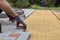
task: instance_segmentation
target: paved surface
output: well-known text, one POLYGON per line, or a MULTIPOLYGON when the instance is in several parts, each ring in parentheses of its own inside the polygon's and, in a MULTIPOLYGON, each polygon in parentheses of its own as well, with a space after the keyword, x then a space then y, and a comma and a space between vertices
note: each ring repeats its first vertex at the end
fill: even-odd
MULTIPOLYGON (((30 33, 29 32, 24 32, 24 30, 23 29, 19 29, 20 30, 16 29, 16 23, 9 22, 8 18, 0 18, 0 23, 2 23, 2 33, 0 33, 0 40, 28 40, 29 39, 30 33), (9 37, 8 35, 13 33, 17 33, 21 35, 18 38, 17 37, 9 37), (4 37, 2 38, 2 37, 4 37), (16 38, 17 38, 17 39, 16 38)), ((30 14, 35 11, 34 9, 23 9, 24 10, 25 18, 27 18, 30 14)), ((24 18, 21 18, 24 19, 24 18)))
MULTIPOLYGON (((23 9, 21 10, 21 9, 17 9, 15 10, 20 16, 23 19, 27 18, 31 14, 35 11, 35 9, 23 9), (24 17, 25 14, 25 17, 24 17), (24 10, 22 11, 22 10, 24 10), (24 11, 24 13, 23 12, 24 11), (20 12, 20 13, 19 13, 20 12), (23 14, 22 13, 23 13, 23 14), (20 14, 21 14, 21 15, 20 14)), ((7 15, 5 14, 5 12, 2 12, 2 14, 0 14, 0 18, 7 18, 7 15)))
POLYGON ((36 10, 33 14, 28 17, 25 21, 27 25, 28 26, 26 31, 30 32, 31 34, 30 40, 60 40, 60 22, 57 18, 52 12, 51 10, 36 10))
POLYGON ((60 22, 53 13, 49 10, 36 10, 33 14, 28 17, 25 21, 27 25, 28 26, 26 31, 29 31, 31 34, 30 40, 60 40, 60 22))
POLYGON ((22 32, 18 31, 20 32, 16 31, 12 33, 10 32, 1 34, 0 32, 0 40, 28 40, 30 35, 30 33, 28 32, 22 32), (18 36, 13 36, 13 34, 16 34, 18 36))
POLYGON ((25 17, 27 17, 35 11, 35 9, 21 9, 24 11, 25 17))
POLYGON ((18 29, 16 28, 16 24, 14 24, 12 23, 11 25, 10 23, 7 22, 7 23, 6 23, 2 25, 2 33, 0 33, 0 40, 28 40, 30 35, 30 32, 26 32, 23 29, 18 29), (11 36, 15 34, 16 36, 11 36), (10 37, 9 35, 11 35, 10 37), (12 25, 13 24, 13 25, 12 25))

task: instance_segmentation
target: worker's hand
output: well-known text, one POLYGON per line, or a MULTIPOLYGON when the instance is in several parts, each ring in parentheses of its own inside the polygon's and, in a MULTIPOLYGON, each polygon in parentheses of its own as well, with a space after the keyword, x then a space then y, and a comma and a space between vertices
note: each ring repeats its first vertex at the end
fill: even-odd
POLYGON ((14 22, 15 22, 15 18, 11 16, 8 14, 6 15, 9 17, 9 21, 14 22))
POLYGON ((25 30, 26 28, 26 24, 25 23, 21 18, 21 16, 20 18, 18 14, 15 18, 17 23, 17 28, 19 28, 20 30, 20 28, 25 30))
POLYGON ((22 29, 26 30, 26 26, 27 27, 25 23, 21 22, 17 22, 17 27, 18 29, 22 29))

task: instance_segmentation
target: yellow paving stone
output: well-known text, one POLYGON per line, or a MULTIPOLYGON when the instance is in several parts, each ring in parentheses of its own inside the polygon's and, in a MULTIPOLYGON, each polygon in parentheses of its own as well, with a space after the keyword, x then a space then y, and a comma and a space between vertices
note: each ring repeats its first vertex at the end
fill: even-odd
POLYGON ((25 21, 27 25, 27 30, 25 30, 31 33, 30 39, 28 40, 60 40, 60 21, 54 16, 56 15, 52 15, 54 14, 49 10, 36 10, 35 12, 28 17, 25 21))

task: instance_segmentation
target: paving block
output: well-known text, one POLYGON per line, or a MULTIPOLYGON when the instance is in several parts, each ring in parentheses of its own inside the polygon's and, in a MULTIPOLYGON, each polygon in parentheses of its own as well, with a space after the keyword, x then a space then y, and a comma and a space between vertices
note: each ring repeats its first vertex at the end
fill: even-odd
POLYGON ((0 13, 0 18, 7 18, 7 15, 2 13, 1 15, 0 13))
POLYGON ((0 18, 0 23, 3 25, 16 25, 16 22, 13 22, 9 21, 9 18, 0 18))
MULTIPOLYGON (((24 19, 27 18, 30 14, 32 14, 32 12, 34 12, 35 11, 35 9, 15 9, 15 10, 20 15, 21 18, 24 19)), ((6 18, 8 16, 3 12, 2 14, 3 14, 3 15, 0 15, 0 18, 6 18), (4 16, 3 16, 4 15, 4 16)))
POLYGON ((2 33, 9 32, 17 31, 24 32, 24 30, 22 29, 18 29, 17 30, 16 25, 2 25, 2 33))
POLYGON ((25 18, 26 18, 36 10, 34 9, 21 9, 24 10, 25 18))
MULTIPOLYGON (((21 16, 25 17, 24 16, 24 11, 22 10, 15 10, 16 12, 17 13, 21 16)), ((7 16, 5 12, 3 12, 0 14, 0 18, 7 18, 7 16)))
POLYGON ((30 32, 24 32, 24 30, 22 29, 16 29, 16 25, 2 25, 2 33, 0 33, 0 40, 28 40, 30 35, 30 32))
MULTIPOLYGON (((18 32, 18 29, 16 29, 16 25, 17 25, 15 21, 14 23, 9 21, 8 18, 2 18, 1 20, 0 18, 0 22, 2 27, 2 32, 7 32, 17 30, 18 32)), ((21 32, 25 31, 23 29, 19 29, 20 33, 21 32)))
MULTIPOLYGON (((0 23, 3 25, 16 25, 16 21, 14 22, 9 21, 9 18, 0 18, 0 23)), ((23 19, 25 18, 21 17, 22 20, 25 20, 23 19)))
POLYGON ((30 36, 30 32, 24 32, 24 30, 22 29, 16 29, 16 25, 2 25, 2 33, 0 33, 0 40, 28 40, 30 36))
POLYGON ((30 34, 29 32, 24 32, 16 39, 19 40, 29 40, 30 34))
POLYGON ((9 32, 5 33, 0 33, 0 39, 3 40, 28 40, 30 35, 30 33, 28 32, 23 32, 15 33, 17 32, 14 33, 9 32), (9 35, 13 35, 16 34, 19 36, 11 36, 9 35))

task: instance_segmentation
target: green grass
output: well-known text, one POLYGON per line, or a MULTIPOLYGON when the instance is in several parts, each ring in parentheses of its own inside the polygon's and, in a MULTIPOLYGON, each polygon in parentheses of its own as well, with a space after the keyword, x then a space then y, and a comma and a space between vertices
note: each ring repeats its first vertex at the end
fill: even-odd
POLYGON ((42 7, 39 5, 31 5, 31 8, 35 9, 39 9, 43 10, 42 9, 47 10, 51 9, 49 10, 56 10, 54 9, 59 10, 60 10, 60 7, 42 7))
MULTIPOLYGON (((60 7, 43 7, 39 5, 35 4, 36 5, 30 5, 32 6, 28 8, 38 9, 45 10, 50 10, 48 9, 53 10, 60 10, 60 7)), ((10 3, 12 7, 14 7, 15 8, 12 3, 10 3)))

